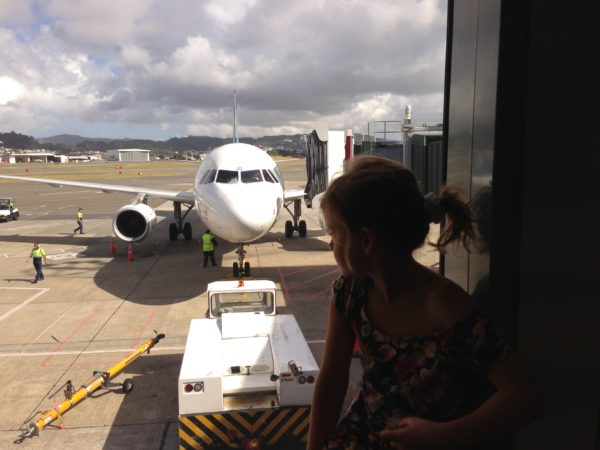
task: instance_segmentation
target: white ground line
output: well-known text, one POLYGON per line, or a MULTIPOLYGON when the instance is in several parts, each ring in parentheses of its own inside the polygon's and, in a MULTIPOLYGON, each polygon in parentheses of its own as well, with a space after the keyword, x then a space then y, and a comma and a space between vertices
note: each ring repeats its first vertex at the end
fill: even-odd
POLYGON ((27 290, 25 289, 34 290, 38 290, 40 291, 22 303, 10 310, 0 317, 0 322, 9 317, 16 312, 31 302, 45 293, 50 289, 48 288, 33 288, 11 287, 0 287, 0 289, 4 289, 27 290))
MULTIPOLYGON (((122 348, 120 349, 103 349, 83 351, 76 351, 78 350, 56 352, 52 351, 44 352, 16 353, 0 353, 0 357, 28 357, 33 356, 38 357, 43 356, 80 355, 98 354, 113 353, 132 353, 136 348, 122 348)), ((166 347, 153 347, 151 351, 153 352, 160 351, 184 350, 185 346, 180 346, 166 347)))
POLYGON ((34 343, 44 334, 50 329, 61 319, 70 311, 65 311, 63 314, 54 321, 45 329, 28 344, 25 346, 24 350, 31 346, 34 343))
MULTIPOLYGON (((122 349, 103 349, 83 351, 76 351, 78 350, 56 352, 52 351, 42 352, 30 352, 26 353, 22 352, 16 353, 13 352, 9 353, 0 353, 0 357, 37 357, 44 356, 79 355, 100 354, 109 353, 121 353, 132 352, 133 348, 128 348, 122 349)), ((171 346, 169 347, 162 346, 158 347, 153 347, 152 352, 160 351, 165 351, 184 350, 186 346, 171 346)), ((309 344, 321 344, 325 343, 325 340, 314 340, 306 342, 309 344)))

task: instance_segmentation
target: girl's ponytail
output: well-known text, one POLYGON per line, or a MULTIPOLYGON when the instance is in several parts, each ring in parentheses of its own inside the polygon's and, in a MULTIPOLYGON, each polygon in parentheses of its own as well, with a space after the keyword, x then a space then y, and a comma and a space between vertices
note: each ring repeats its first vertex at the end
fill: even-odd
POLYGON ((461 242, 467 252, 470 252, 469 243, 475 236, 473 226, 473 217, 468 204, 461 200, 459 193, 456 189, 446 186, 439 197, 431 197, 426 196, 425 201, 426 207, 432 222, 439 223, 443 217, 447 218, 442 227, 438 241, 432 244, 436 248, 443 253, 446 246, 455 241, 461 242))

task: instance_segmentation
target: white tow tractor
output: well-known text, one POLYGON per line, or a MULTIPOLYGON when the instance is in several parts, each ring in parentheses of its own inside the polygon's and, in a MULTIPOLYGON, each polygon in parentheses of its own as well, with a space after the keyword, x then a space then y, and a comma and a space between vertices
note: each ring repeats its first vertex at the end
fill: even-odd
POLYGON ((276 315, 276 286, 271 280, 241 280, 237 281, 219 281, 208 284, 208 318, 191 320, 190 327, 178 383, 179 421, 179 448, 205 448, 288 449, 305 448, 313 388, 318 372, 318 366, 293 315, 276 315))
POLYGON ((19 217, 19 211, 17 207, 13 198, 0 198, 0 221, 17 220, 19 217))

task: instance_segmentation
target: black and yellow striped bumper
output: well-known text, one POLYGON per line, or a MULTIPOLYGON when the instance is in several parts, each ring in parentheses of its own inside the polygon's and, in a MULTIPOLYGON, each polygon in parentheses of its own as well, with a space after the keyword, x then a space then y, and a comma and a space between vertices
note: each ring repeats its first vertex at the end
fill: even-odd
POLYGON ((216 449, 239 448, 246 450, 279 449, 284 450, 304 449, 307 441, 310 410, 309 406, 281 407, 263 410, 241 411, 233 411, 215 414, 191 415, 179 415, 179 449, 216 449))

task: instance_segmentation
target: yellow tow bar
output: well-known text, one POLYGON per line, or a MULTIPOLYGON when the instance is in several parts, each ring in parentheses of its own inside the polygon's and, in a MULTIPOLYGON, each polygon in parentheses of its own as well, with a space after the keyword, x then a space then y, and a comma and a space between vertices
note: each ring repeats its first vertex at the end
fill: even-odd
MULTIPOLYGON (((58 418, 62 419, 62 415, 71 408, 97 390, 104 387, 108 387, 110 381, 115 377, 120 374, 123 369, 147 351, 149 354, 150 349, 166 336, 161 333, 157 333, 156 337, 152 339, 148 339, 136 350, 113 366, 106 372, 94 371, 93 376, 84 383, 81 388, 72 394, 72 396, 50 410, 42 414, 40 418, 30 423, 27 430, 23 433, 22 437, 29 437, 38 433, 44 428, 58 418)), ((133 387, 133 380, 127 379, 123 384, 123 392, 128 393, 133 387)))

